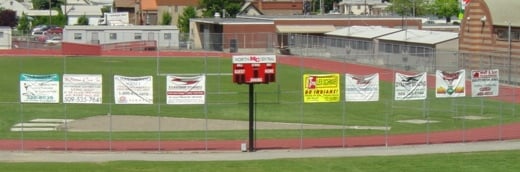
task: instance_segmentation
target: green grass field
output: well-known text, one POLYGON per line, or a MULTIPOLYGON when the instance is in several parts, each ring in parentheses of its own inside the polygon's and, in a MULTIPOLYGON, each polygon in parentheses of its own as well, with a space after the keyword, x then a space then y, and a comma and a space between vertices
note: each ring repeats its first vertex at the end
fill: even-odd
MULTIPOLYGON (((217 119, 248 120, 248 86, 231 83, 231 59, 213 57, 203 58, 170 58, 166 57, 156 58, 86 57, 1 57, 0 62, 0 71, 3 75, 0 80, 0 139, 13 138, 20 138, 20 133, 9 131, 11 126, 17 123, 37 118, 56 118, 79 119, 92 116, 111 114, 116 115, 140 115, 170 117, 203 118, 217 119), (103 74, 103 104, 96 105, 62 104, 19 104, 19 73, 40 74, 103 74), (165 74, 207 74, 207 105, 165 105, 165 74), (150 75, 154 77, 154 105, 113 105, 113 75, 138 76, 150 75)), ((514 104, 487 99, 477 98, 438 99, 430 92, 426 101, 393 101, 393 84, 381 81, 380 101, 367 103, 353 103, 349 102, 302 104, 302 74, 326 73, 327 72, 279 64, 277 68, 277 82, 268 85, 262 84, 256 85, 256 120, 263 121, 358 126, 391 126, 389 134, 410 133, 419 133, 429 131, 454 130, 495 125, 519 121, 517 109, 514 104), (426 125, 408 124, 395 121, 408 119, 427 119, 441 122, 426 125), (485 120, 461 120, 455 116, 476 115, 490 118, 485 120)), ((240 139, 246 136, 247 131, 211 131, 207 133, 200 131, 187 131, 185 132, 161 132, 162 139, 173 140, 202 140, 206 135, 210 139, 240 139)), ((305 130, 305 137, 326 137, 370 135, 386 134, 384 131, 366 130, 349 130, 345 133, 341 130, 305 130)), ((154 140, 157 136, 157 132, 119 132, 111 138, 117 140, 154 140)), ((299 131, 291 130, 263 130, 257 132, 257 138, 300 138, 299 131)), ((81 133, 67 132, 67 138, 73 140, 107 140, 108 134, 101 132, 81 133)), ((60 139, 64 137, 64 132, 24 132, 24 139, 60 139)))
POLYGON ((251 161, 223 161, 201 162, 154 162, 132 161, 122 161, 98 163, 30 163, 26 162, 20 163, 0 163, 0 168, 4 171, 29 172, 37 171, 40 172, 67 172, 71 171, 80 172, 88 172, 92 171, 101 172, 135 172, 150 171, 157 172, 176 171, 181 172, 185 171, 194 172, 205 171, 222 172, 237 171, 260 172, 285 171, 314 172, 342 172, 346 171, 365 172, 377 172, 381 171, 392 172, 414 171, 429 172, 459 172, 463 171, 480 172, 496 171, 507 172, 513 172, 520 169, 520 151, 504 151, 500 152, 488 152, 445 154, 434 154, 424 155, 402 156, 366 157, 334 158, 316 158, 294 159, 261 160, 251 161))

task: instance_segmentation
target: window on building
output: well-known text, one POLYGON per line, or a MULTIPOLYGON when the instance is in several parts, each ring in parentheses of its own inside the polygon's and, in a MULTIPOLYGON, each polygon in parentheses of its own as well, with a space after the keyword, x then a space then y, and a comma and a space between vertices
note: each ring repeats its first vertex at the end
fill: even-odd
MULTIPOLYGON (((509 40, 508 29, 498 29, 496 32, 497 41, 498 40, 507 41, 509 40)), ((520 39, 520 30, 513 30, 515 29, 511 30, 511 40, 514 41, 519 41, 520 39)))
POLYGON ((109 39, 112 40, 117 40, 117 33, 110 33, 109 35, 109 39))
POLYGON ((498 29, 496 33, 497 35, 497 39, 500 40, 508 40, 508 30, 500 29, 498 29))
POLYGON ((172 38, 172 37, 171 33, 164 33, 164 40, 171 40, 172 38))
POLYGON ((142 38, 142 33, 134 33, 134 40, 141 40, 142 38))
POLYGON ((82 33, 74 33, 74 40, 82 40, 82 33))
POLYGON ((3 38, 4 36, 4 32, 0 32, 0 38, 3 38))

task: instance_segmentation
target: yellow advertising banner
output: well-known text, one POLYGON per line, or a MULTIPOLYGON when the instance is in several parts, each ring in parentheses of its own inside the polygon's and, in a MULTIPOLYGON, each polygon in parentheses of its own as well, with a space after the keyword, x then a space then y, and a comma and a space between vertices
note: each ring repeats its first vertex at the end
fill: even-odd
POLYGON ((340 74, 303 74, 303 85, 304 103, 332 102, 340 102, 340 74))

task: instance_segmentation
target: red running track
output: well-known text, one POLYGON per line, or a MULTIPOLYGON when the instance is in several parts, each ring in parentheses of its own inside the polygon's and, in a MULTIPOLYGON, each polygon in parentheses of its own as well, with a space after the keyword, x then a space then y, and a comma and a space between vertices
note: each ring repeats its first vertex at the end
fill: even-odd
MULTIPOLYGON (((453 131, 432 132, 411 134, 364 136, 341 138, 314 138, 292 139, 265 139, 257 140, 256 145, 256 149, 300 149, 317 148, 350 147, 387 146, 422 144, 433 144, 446 143, 520 139, 520 123, 512 123, 495 126, 453 131)), ((221 140, 199 141, 86 141, 64 140, 24 140, 0 140, 0 150, 76 150, 80 151, 99 150, 126 151, 141 151, 145 150, 149 151, 160 150, 166 151, 181 150, 240 150, 240 144, 247 142, 244 140, 221 140)), ((339 73, 365 74, 380 73, 381 80, 392 81, 394 71, 393 70, 364 65, 343 63, 329 60, 288 56, 279 56, 278 61, 283 64, 308 67, 308 68, 339 73)), ((229 57, 231 54, 210 52, 160 52, 146 53, 137 54, 140 56, 206 56, 229 57)), ((503 88, 500 93, 503 100, 518 103, 520 99, 517 94, 520 89, 515 87, 503 86, 503 88)), ((115 56, 136 55, 136 52, 112 52, 103 55, 115 56)), ((44 52, 38 51, 36 55, 53 55, 44 52)), ((433 75, 427 79, 429 84, 433 83, 433 75)), ((11 55, 13 52, 7 53, 0 51, 0 54, 7 54, 11 55)), ((22 51, 23 55, 27 55, 27 51, 22 51)))

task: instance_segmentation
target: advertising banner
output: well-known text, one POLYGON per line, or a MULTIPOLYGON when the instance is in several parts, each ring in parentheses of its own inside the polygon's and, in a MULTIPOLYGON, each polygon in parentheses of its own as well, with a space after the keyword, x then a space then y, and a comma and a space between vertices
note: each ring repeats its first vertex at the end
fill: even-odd
POLYGON ((339 74, 303 74, 303 85, 304 103, 330 102, 339 102, 340 98, 340 80, 339 74))
POLYGON ((25 103, 59 103, 59 75, 57 74, 40 75, 24 74, 20 74, 20 102, 25 103))
POLYGON ((114 88, 115 104, 153 104, 153 77, 151 76, 131 77, 116 75, 114 77, 114 88))
POLYGON ((426 72, 414 75, 407 75, 399 73, 396 72, 395 77, 395 100, 419 100, 426 99, 427 95, 427 74, 426 72))
POLYGON ((167 104, 205 104, 205 93, 206 95, 205 86, 205 75, 187 77, 185 76, 177 76, 169 75, 166 77, 167 81, 167 104))
POLYGON ((481 97, 498 96, 499 94, 499 71, 498 69, 494 69, 492 70, 472 70, 471 73, 472 97, 481 97))
POLYGON ((369 75, 359 75, 345 74, 345 101, 359 102, 370 101, 379 101, 379 73, 369 75))
POLYGON ((437 98, 456 97, 464 97, 466 93, 465 92, 465 70, 459 70, 454 72, 450 72, 438 70, 436 70, 436 89, 435 94, 437 98))
POLYGON ((102 104, 102 75, 88 74, 63 74, 63 103, 89 104, 102 104))

